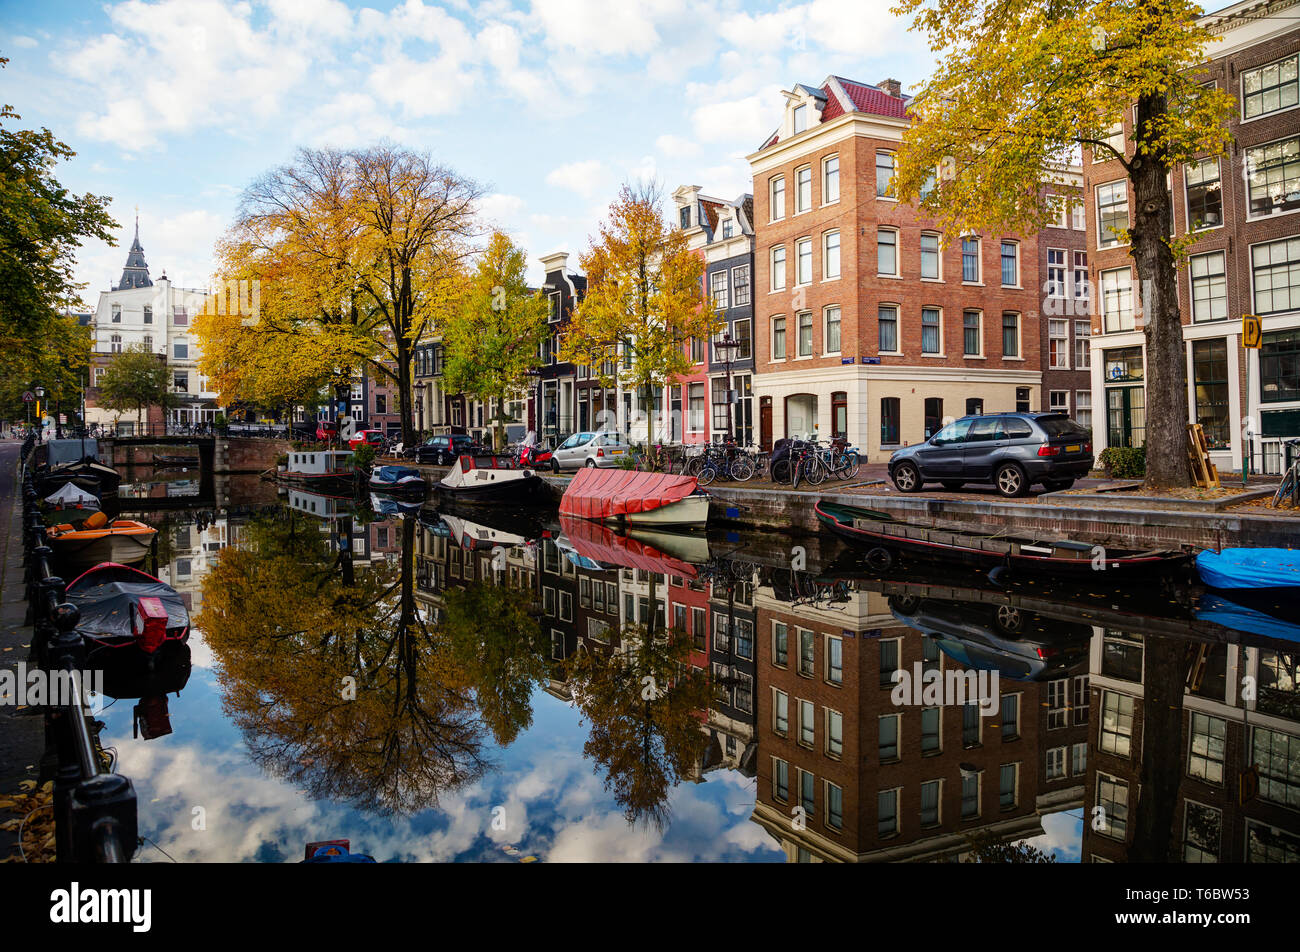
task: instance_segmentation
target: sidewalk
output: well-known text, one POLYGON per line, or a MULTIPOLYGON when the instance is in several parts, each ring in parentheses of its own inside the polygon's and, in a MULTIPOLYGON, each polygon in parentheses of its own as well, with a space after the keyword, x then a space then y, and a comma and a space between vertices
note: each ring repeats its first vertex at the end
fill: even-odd
MULTIPOLYGON (((18 475, 21 443, 6 441, 0 444, 0 520, 8 529, 0 543, 0 557, 3 567, 0 582, 0 669, 15 670, 18 663, 28 661, 32 629, 25 624, 26 608, 23 575, 21 486, 18 475)), ((12 699, 0 703, 0 797, 17 791, 22 780, 36 781, 44 748, 44 728, 39 709, 17 709, 12 699)), ((17 831, 0 831, 0 858, 17 851, 17 831)))

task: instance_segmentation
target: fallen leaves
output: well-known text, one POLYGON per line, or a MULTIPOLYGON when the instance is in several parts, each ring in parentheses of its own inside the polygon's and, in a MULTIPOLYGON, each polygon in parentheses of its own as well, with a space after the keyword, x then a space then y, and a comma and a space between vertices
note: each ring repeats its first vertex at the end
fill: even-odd
POLYGON ((55 859, 55 824, 53 812, 53 781, 48 781, 38 789, 31 779, 19 783, 19 793, 0 795, 0 831, 21 831, 21 851, 16 849, 10 856, 0 858, 0 863, 19 863, 25 861, 31 863, 52 863, 55 859))

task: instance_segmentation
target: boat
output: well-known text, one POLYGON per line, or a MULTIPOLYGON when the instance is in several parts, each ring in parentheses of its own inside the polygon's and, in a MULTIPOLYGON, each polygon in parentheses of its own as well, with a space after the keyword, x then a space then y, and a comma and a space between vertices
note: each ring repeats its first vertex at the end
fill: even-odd
POLYGON ((548 490, 544 481, 533 470, 513 468, 504 458, 489 455, 473 456, 467 454, 459 456, 448 473, 437 485, 440 499, 473 504, 524 504, 543 501, 547 498, 548 490))
POLYGON ((1250 590, 1292 588, 1300 588, 1300 549, 1230 547, 1217 553, 1207 550, 1200 552, 1196 559, 1196 568, 1203 582, 1212 588, 1231 590, 1250 590))
POLYGON ((47 510, 64 510, 68 509, 89 510, 98 510, 100 506, 100 500, 96 495, 71 483, 66 483, 43 500, 47 510))
POLYGON ((157 530, 143 523, 132 520, 111 520, 102 512, 95 512, 78 525, 62 524, 47 529, 47 538, 56 556, 65 567, 86 567, 102 562, 133 564, 144 561, 157 534, 157 530))
POLYGON ((636 538, 620 535, 608 527, 595 522, 561 514, 560 519, 562 534, 554 540, 557 547, 577 567, 593 571, 602 571, 620 567, 627 567, 653 573, 673 575, 694 580, 699 572, 695 566, 663 551, 651 544, 636 538))
POLYGON ((43 496, 49 495, 69 483, 100 496, 116 494, 121 477, 115 469, 98 461, 98 443, 92 439, 66 439, 62 440, 52 440, 42 446, 44 451, 38 458, 38 468, 35 474, 35 483, 38 493, 43 496))
POLYGON ((414 468, 396 465, 376 466, 372 471, 367 485, 372 493, 381 493, 394 496, 424 498, 427 484, 420 472, 414 468))
POLYGON ((79 576, 66 588, 67 600, 79 610, 78 630, 88 647, 88 667, 95 652, 101 650, 132 648, 152 655, 169 642, 187 642, 190 628, 189 613, 181 596, 170 586, 151 575, 129 566, 105 561, 79 576))
POLYGON ((165 468, 198 466, 200 461, 198 456, 164 455, 154 454, 152 460, 155 467, 165 468))
POLYGON ((482 524, 460 516, 442 513, 441 518, 455 544, 461 548, 475 550, 492 549, 498 546, 509 548, 528 544, 531 540, 523 535, 482 524))
POLYGON ((709 494, 699 489, 696 477, 619 469, 601 469, 592 467, 581 469, 571 480, 560 503, 560 514, 609 523, 652 528, 702 528, 707 524, 710 499, 709 494))
POLYGON ((377 515, 388 517, 401 517, 418 513, 422 505, 422 500, 397 498, 387 495, 371 493, 370 498, 371 507, 377 515))
POLYGON ((814 507, 819 523, 848 542, 867 551, 868 564, 875 569, 887 569, 899 555, 928 560, 963 563, 984 569, 1004 567, 1016 572, 1078 578, 1105 579, 1170 572, 1191 562, 1188 552, 1160 549, 1142 551, 1105 546, 1091 542, 1037 534, 1008 527, 994 532, 971 529, 953 529, 913 524, 878 511, 822 501, 814 507))
POLYGON ((288 454, 289 458, 286 469, 276 474, 277 481, 306 488, 325 494, 354 494, 359 477, 352 460, 353 455, 350 450, 319 450, 315 451, 293 451, 288 454))

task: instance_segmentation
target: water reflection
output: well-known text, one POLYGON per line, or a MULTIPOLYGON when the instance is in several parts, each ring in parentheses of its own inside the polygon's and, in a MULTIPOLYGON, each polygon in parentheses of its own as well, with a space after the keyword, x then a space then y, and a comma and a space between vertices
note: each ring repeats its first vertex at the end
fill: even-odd
MULTIPOLYGON (((507 842, 544 859, 668 858, 839 861, 1006 859, 1008 844, 1028 841, 1061 860, 1294 861, 1300 854, 1300 699, 1296 684, 1300 627, 1280 601, 1245 604, 1174 585, 1140 592, 1009 582, 953 571, 940 578, 874 573, 832 541, 768 535, 629 538, 542 512, 392 510, 380 500, 331 500, 300 493, 284 507, 171 528, 162 573, 199 606, 195 668, 215 667, 214 693, 190 687, 172 706, 175 734, 156 744, 191 743, 226 766, 230 813, 249 813, 268 779, 286 802, 256 843, 203 840, 173 825, 174 845, 194 858, 295 858, 303 841, 343 835, 379 859, 497 859, 507 842), (897 691, 895 672, 943 684, 998 685, 993 699, 897 691), (186 705, 215 705, 217 699, 238 743, 202 736, 186 705), (807 549, 804 571, 789 568, 795 541, 807 549)), ((121 768, 135 777, 153 761, 132 747, 121 768)))

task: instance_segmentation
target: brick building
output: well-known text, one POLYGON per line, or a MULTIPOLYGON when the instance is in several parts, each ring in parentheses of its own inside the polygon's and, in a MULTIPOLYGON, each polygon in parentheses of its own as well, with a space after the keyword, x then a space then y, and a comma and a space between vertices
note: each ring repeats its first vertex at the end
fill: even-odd
POLYGON ((1041 280, 1037 238, 1011 234, 945 235, 914 208, 891 197, 890 187, 909 100, 894 79, 874 86, 831 76, 818 86, 797 85, 787 92, 780 127, 749 159, 754 176, 756 361, 760 444, 788 435, 846 436, 873 461, 885 460, 895 448, 927 439, 948 417, 997 410, 1041 408, 1039 308, 1041 280))
MULTIPOLYGON (((1239 3, 1201 18, 1201 26, 1217 41, 1208 45, 1207 79, 1237 98, 1238 111, 1229 126, 1234 141, 1226 155, 1185 164, 1171 171, 1175 234, 1195 236, 1186 259, 1179 263, 1178 290, 1186 340, 1189 420, 1201 423, 1214 450, 1211 455, 1219 469, 1239 469, 1245 444, 1243 420, 1251 420, 1253 470, 1279 473, 1282 440, 1300 436, 1300 195, 1300 79, 1297 75, 1300 27, 1280 11, 1296 8, 1293 0, 1239 3), (1263 321, 1262 347, 1243 359, 1241 315, 1259 314, 1263 321)), ((1091 360, 1093 401, 1098 415, 1093 447, 1143 445, 1145 437, 1145 342, 1135 266, 1118 233, 1131 225, 1130 188, 1119 160, 1085 153, 1083 173, 1086 196, 1088 250, 1096 299, 1091 360)), ((1129 109, 1114 125, 1110 142, 1131 154, 1135 112, 1129 109)))

